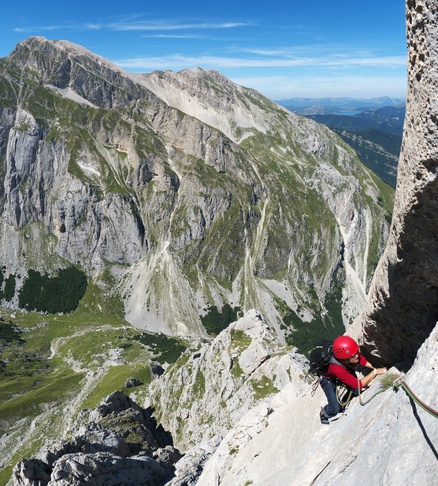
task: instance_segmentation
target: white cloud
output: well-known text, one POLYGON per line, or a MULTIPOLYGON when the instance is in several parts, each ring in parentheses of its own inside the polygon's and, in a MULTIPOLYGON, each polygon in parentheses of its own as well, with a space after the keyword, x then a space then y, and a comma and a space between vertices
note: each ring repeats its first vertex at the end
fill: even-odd
POLYGON ((165 21, 156 21, 152 22, 142 21, 132 22, 108 24, 108 27, 112 30, 137 31, 162 31, 185 30, 192 29, 197 30, 226 29, 249 26, 254 24, 247 22, 233 22, 211 23, 206 22, 194 23, 176 23, 165 21))
POLYGON ((140 21, 125 21, 106 23, 88 23, 80 24, 74 23, 58 24, 42 26, 35 26, 19 27, 13 28, 14 32, 24 33, 28 32, 41 31, 68 30, 85 30, 128 31, 165 31, 188 30, 208 30, 229 29, 241 27, 252 26, 256 24, 249 22, 222 22, 218 23, 210 22, 203 22, 181 23, 161 20, 155 21, 140 21))
POLYGON ((141 69, 145 70, 156 69, 183 69, 183 68, 200 66, 217 69, 224 68, 249 68, 253 67, 257 68, 290 67, 347 67, 351 66, 374 67, 404 67, 406 64, 406 56, 390 56, 362 58, 358 57, 347 58, 343 56, 311 57, 295 57, 291 58, 285 57, 263 58, 227 57, 211 56, 199 56, 193 57, 176 54, 174 55, 159 57, 138 57, 113 60, 114 63, 125 69, 141 69))
POLYGON ((79 28, 75 25, 71 24, 66 24, 62 25, 39 26, 17 27, 13 29, 13 31, 19 33, 23 33, 40 31, 42 31, 69 30, 75 29, 79 28))

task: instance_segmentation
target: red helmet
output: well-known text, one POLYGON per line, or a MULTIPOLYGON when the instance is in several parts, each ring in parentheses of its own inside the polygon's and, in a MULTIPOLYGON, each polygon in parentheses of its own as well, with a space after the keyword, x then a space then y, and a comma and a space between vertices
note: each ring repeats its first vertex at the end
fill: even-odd
POLYGON ((338 359, 347 359, 354 355, 358 352, 359 348, 357 342, 350 337, 342 335, 336 338, 333 343, 333 349, 334 357, 338 359))

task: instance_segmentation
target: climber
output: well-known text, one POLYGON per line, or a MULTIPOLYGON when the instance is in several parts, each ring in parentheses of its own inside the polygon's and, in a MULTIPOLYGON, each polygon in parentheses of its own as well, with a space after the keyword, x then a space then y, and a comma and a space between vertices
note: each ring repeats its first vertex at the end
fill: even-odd
POLYGON ((361 390, 369 385, 376 376, 386 373, 386 368, 376 368, 365 359, 359 352, 359 347, 355 340, 348 336, 343 335, 336 338, 333 343, 333 355, 325 372, 321 375, 320 380, 321 386, 326 396, 328 403, 325 407, 321 408, 320 415, 321 424, 328 424, 330 418, 338 414, 343 409, 338 400, 336 392, 336 381, 343 383, 353 394, 353 396, 357 396, 361 390), (373 370, 361 379, 356 378, 355 370, 358 365, 373 370))

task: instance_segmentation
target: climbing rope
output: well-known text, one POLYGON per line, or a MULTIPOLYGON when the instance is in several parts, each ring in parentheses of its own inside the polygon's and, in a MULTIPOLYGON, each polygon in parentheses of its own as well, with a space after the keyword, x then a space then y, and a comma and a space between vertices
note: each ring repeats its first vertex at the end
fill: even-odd
MULTIPOLYGON (((335 383, 336 393, 336 397, 339 404, 344 410, 347 407, 354 396, 353 391, 348 389, 342 382, 336 380, 335 383), (345 395, 346 397, 345 402, 344 399, 345 395)), ((374 397, 383 392, 387 390, 385 389, 380 390, 372 396, 365 402, 362 399, 360 387, 360 380, 358 377, 358 391, 359 403, 363 406, 369 403, 374 397)), ((311 396, 314 395, 319 385, 319 378, 312 384, 311 396)))
POLYGON ((368 399, 369 400, 363 401, 362 398, 360 384, 360 380, 358 377, 358 393, 359 401, 360 405, 364 406, 366 405, 377 396, 377 395, 386 391, 386 388, 383 388, 379 390, 368 399))
MULTIPOLYGON (((379 390, 375 393, 367 400, 363 402, 361 391, 360 383, 360 379, 358 376, 357 380, 358 386, 357 384, 358 396, 360 405, 365 406, 378 395, 382 393, 389 388, 383 388, 379 390)), ((340 382, 336 382, 336 386, 338 403, 345 409, 353 397, 353 391, 350 391, 348 395, 347 400, 343 402, 337 389, 344 387, 347 391, 347 387, 340 382)))
POLYGON ((433 417, 438 418, 438 412, 430 407, 418 398, 406 383, 405 381, 400 380, 400 378, 396 380, 395 380, 393 384, 393 388, 395 389, 399 387, 403 388, 410 398, 420 406, 424 410, 433 416, 433 417), (398 381, 400 382, 396 384, 397 380, 398 381))
MULTIPOLYGON (((417 397, 407 384, 406 382, 402 380, 402 376, 393 381, 392 387, 394 390, 399 387, 403 388, 410 398, 420 406, 424 410, 433 416, 433 417, 438 418, 438 412, 430 407, 417 397)), ((384 388, 378 391, 367 400, 368 401, 363 402, 361 397, 360 382, 359 377, 358 379, 359 401, 361 405, 366 405, 374 398, 379 394, 383 392, 390 388, 384 388)))

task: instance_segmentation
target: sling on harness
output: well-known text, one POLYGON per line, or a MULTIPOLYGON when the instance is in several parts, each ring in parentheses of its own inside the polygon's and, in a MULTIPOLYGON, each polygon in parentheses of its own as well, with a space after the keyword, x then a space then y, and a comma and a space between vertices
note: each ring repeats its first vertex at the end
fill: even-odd
POLYGON ((336 393, 337 401, 344 411, 345 410, 354 396, 353 390, 350 389, 346 387, 343 383, 336 379, 335 380, 336 393), (344 392, 340 391, 343 387, 344 388, 344 392), (345 397, 345 402, 344 400, 345 397))

